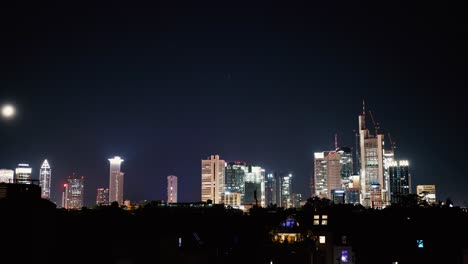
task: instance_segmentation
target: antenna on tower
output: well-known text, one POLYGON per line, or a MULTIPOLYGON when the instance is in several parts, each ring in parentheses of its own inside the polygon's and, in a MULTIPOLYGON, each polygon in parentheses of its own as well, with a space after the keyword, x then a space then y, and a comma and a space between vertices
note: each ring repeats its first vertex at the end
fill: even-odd
POLYGON ((362 103, 362 115, 365 115, 366 114, 365 107, 365 101, 363 98, 362 103))
POLYGON ((335 150, 339 149, 338 148, 338 136, 336 132, 335 134, 335 150))

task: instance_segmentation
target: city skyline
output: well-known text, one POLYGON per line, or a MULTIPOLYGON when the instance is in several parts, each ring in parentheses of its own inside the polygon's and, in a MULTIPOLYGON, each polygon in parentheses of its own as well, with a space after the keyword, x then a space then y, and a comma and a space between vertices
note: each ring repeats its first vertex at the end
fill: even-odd
MULTIPOLYGON (((291 171, 294 176, 292 190, 308 198, 310 178, 313 174, 314 153, 334 149, 334 135, 338 134, 338 146, 355 149, 355 135, 358 130, 357 117, 361 112, 363 99, 387 141, 389 132, 395 144, 395 158, 410 161, 413 192, 416 185, 436 185, 438 200, 452 199, 456 205, 467 206, 467 168, 459 160, 465 145, 464 122, 468 117, 462 108, 464 102, 460 92, 466 85, 466 40, 462 39, 466 17, 462 11, 452 6, 426 4, 422 7, 413 3, 363 6, 356 3, 249 4, 233 3, 199 3, 182 7, 172 3, 152 4, 137 6, 130 3, 123 5, 71 6, 65 3, 38 11, 34 6, 6 8, 2 20, 4 40, 1 44, 0 104, 10 103, 16 107, 15 117, 0 121, 0 138, 4 141, 0 155, 0 168, 13 169, 21 162, 32 166, 33 179, 38 179, 41 162, 47 158, 52 168, 51 196, 57 203, 66 177, 74 172, 86 177, 85 204, 93 205, 97 188, 109 186, 109 157, 120 156, 125 160, 125 199, 136 201, 143 199, 165 200, 168 175, 177 175, 180 179, 178 202, 200 200, 200 160, 216 153, 226 161, 246 160, 270 171, 291 171)), ((367 127, 374 132, 370 122, 367 127)))
MULTIPOLYGON (((109 186, 109 190, 112 190, 111 185, 113 181, 112 180, 112 179, 118 177, 117 173, 118 174, 123 178, 123 174, 125 174, 120 171, 120 168, 121 164, 124 160, 120 158, 122 157, 116 156, 113 158, 107 160, 109 161, 111 166, 110 169, 110 178, 108 188, 109 186)), ((123 195, 123 190, 119 190, 119 191, 114 190, 113 192, 115 197, 123 197, 119 199, 122 200, 119 204, 123 204, 123 201, 128 200, 132 202, 137 202, 143 200, 163 200, 168 197, 166 196, 153 198, 147 197, 141 197, 141 196, 137 199, 131 200, 123 195)), ((315 152, 314 155, 314 160, 317 159, 318 155, 322 155, 321 158, 324 154, 321 153, 326 153, 325 156, 330 155, 327 153, 333 154, 342 148, 342 147, 338 142, 338 136, 335 132, 334 137, 334 148, 338 147, 336 150, 330 151, 315 152)), ((362 132, 363 134, 367 133, 366 135, 370 133, 372 133, 368 130, 373 128, 369 128, 364 124, 361 125, 361 123, 366 122, 362 119, 364 111, 363 113, 362 111, 359 116, 359 127, 363 127, 365 128, 367 132, 362 132)), ((232 163, 234 161, 228 160, 221 160, 219 156, 217 155, 211 155, 211 159, 215 157, 220 159, 220 161, 224 164, 232 163)), ((310 190, 305 191, 307 192, 302 193, 299 191, 295 191, 297 187, 290 190, 291 193, 299 193, 306 197, 307 197, 307 193, 310 193, 310 190)), ((94 202, 91 200, 87 201, 88 200, 84 201, 84 206, 91 206, 95 203, 95 199, 94 202)), ((324 197, 330 199, 332 198, 330 194, 327 194, 323 196, 316 192, 317 197, 324 197)), ((390 166, 392 166, 392 163, 395 164, 395 161, 393 161, 393 154, 394 148, 393 150, 394 145, 390 146, 392 153, 392 159, 390 163, 390 166)), ((47 159, 42 163, 41 170, 45 163, 47 163, 47 167, 50 171, 50 166, 47 161, 47 159)), ((421 185, 429 185, 433 183, 421 182, 416 184, 421 185)), ((385 152, 390 150, 381 148, 380 151, 383 156, 385 152)), ((204 201, 203 199, 199 200, 195 199, 191 200, 184 201, 187 202, 204 201)), ((31 171, 33 167, 28 165, 30 164, 20 164, 18 165, 25 166, 29 166, 31 171)), ((410 186, 410 192, 415 193, 416 193, 416 190, 410 186)), ((303 185, 303 182, 299 183, 295 182, 295 184, 291 184, 292 186, 297 185, 303 185)), ((268 172, 273 172, 276 170, 272 169, 266 168, 268 172)), ((312 166, 313 170, 315 170, 315 166, 318 166, 312 162, 312 166)), ((32 179, 35 180, 39 179, 40 177, 38 178, 34 177, 34 174, 32 174, 32 179)), ((60 204, 58 200, 59 199, 56 199, 52 200, 58 204, 60 204)), ((365 139, 369 136, 362 135, 361 138, 365 139)), ((370 205, 366 204, 361 201, 361 203, 367 207, 370 205)), ((354 157, 354 155, 351 151, 351 154, 353 154, 353 159, 357 160, 357 157, 354 157)), ((313 172, 312 176, 310 177, 314 178, 314 174, 317 172, 313 172)), ((239 163, 238 158, 235 162, 235 163, 239 163)), ((111 194, 111 191, 109 191, 109 198, 111 194)), ((63 183, 61 181, 60 185, 61 187, 63 183)), ((357 147, 362 148, 363 145, 357 147)), ((223 175, 225 172, 223 168, 223 170, 223 175)), ((444 200, 442 199, 438 199, 442 201, 444 200)), ((384 139, 380 139, 378 140, 382 140, 384 139)), ((246 162, 242 162, 240 163, 244 163, 246 162)), ((408 164, 408 161, 404 161, 407 162, 408 164)), ((226 176, 225 174, 224 179, 226 176)), ((228 191, 228 189, 225 190, 228 191)), ((95 195, 94 198, 96 198, 95 195)), ((364 105, 364 100, 363 103, 364 105)), ((347 148, 349 147, 344 147, 347 148)), ((335 172, 338 173, 340 172, 335 172)), ((265 179, 267 178, 266 176, 265 179)), ((306 179, 309 180, 311 179, 306 179)), ((361 183, 362 185, 362 180, 361 183)), ((120 188, 122 187, 121 185, 120 188)), ((449 198, 451 197, 446 197, 449 198)))

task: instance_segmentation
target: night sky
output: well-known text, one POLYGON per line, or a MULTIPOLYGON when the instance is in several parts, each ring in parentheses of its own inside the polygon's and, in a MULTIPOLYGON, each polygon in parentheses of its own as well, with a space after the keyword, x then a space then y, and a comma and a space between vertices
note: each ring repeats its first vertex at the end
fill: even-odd
POLYGON ((122 170, 125 174, 124 198, 132 201, 165 199, 166 176, 179 176, 179 202, 200 201, 201 160, 218 153, 225 161, 245 160, 271 170, 293 171, 293 191, 309 197, 309 179, 313 172, 313 152, 334 149, 334 134, 338 133, 339 145, 354 147, 354 135, 363 98, 384 133, 390 132, 396 144, 396 159, 409 159, 413 190, 417 184, 436 184, 438 200, 452 199, 456 205, 467 206, 468 167, 466 163, 466 97, 461 94, 467 82, 467 33, 466 8, 452 1, 435 5, 425 2, 412 5, 386 1, 387 5, 349 1, 338 3, 326 1, 240 3, 236 1, 213 1, 132 3, 134 1, 82 4, 40 4, 4 7, 0 11, 0 103, 11 102, 17 106, 18 116, 12 121, 0 120, 0 167, 14 169, 18 163, 29 163, 33 168, 33 178, 39 179, 39 166, 47 158, 52 167, 52 200, 60 202, 60 186, 72 172, 85 177, 85 205, 94 205, 97 187, 107 187, 109 182, 109 158, 117 155, 123 158, 122 170))

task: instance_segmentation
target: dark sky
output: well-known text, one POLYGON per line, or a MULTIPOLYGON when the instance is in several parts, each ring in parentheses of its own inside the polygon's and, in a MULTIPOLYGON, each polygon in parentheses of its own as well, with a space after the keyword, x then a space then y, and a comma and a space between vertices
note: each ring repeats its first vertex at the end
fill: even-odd
POLYGON ((200 201, 200 160, 217 153, 224 159, 249 161, 271 170, 291 170, 294 174, 293 190, 308 196, 309 177, 313 174, 313 152, 333 149, 334 132, 338 132, 340 145, 354 146, 354 134, 363 97, 384 132, 389 132, 396 143, 396 158, 409 160, 413 186, 420 184, 436 184, 438 199, 444 200, 449 197, 459 206, 467 204, 468 168, 464 160, 466 145, 465 130, 467 118, 463 90, 466 86, 467 32, 466 9, 455 2, 431 4, 426 2, 412 4, 389 1, 385 4, 325 1, 240 3, 236 1, 171 1, 144 3, 110 1, 106 3, 79 4, 40 4, 3 7, 0 12, 1 43, 0 48, 0 102, 14 102, 18 108, 18 116, 12 122, 0 122, 0 168, 14 168, 19 162, 32 164, 35 179, 42 161, 47 157, 52 167, 53 200, 60 201, 60 185, 74 172, 85 177, 85 203, 90 206, 95 202, 96 188, 109 185, 109 158, 118 155, 125 159, 121 169, 125 174, 125 198, 134 201, 164 199, 166 175, 179 176, 179 201, 200 201))

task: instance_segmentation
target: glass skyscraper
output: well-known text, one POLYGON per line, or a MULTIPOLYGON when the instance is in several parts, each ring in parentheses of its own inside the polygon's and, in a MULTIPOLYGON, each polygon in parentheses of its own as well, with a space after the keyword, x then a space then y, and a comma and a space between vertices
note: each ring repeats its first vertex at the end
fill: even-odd
POLYGON ((411 193, 410 181, 409 166, 409 162, 405 160, 395 161, 389 166, 390 184, 390 198, 392 203, 397 203, 401 202, 403 197, 411 193))
POLYGON ((51 177, 51 168, 46 158, 43 163, 40 169, 40 173, 39 182, 41 189, 41 197, 45 199, 50 199, 50 195, 51 177))

